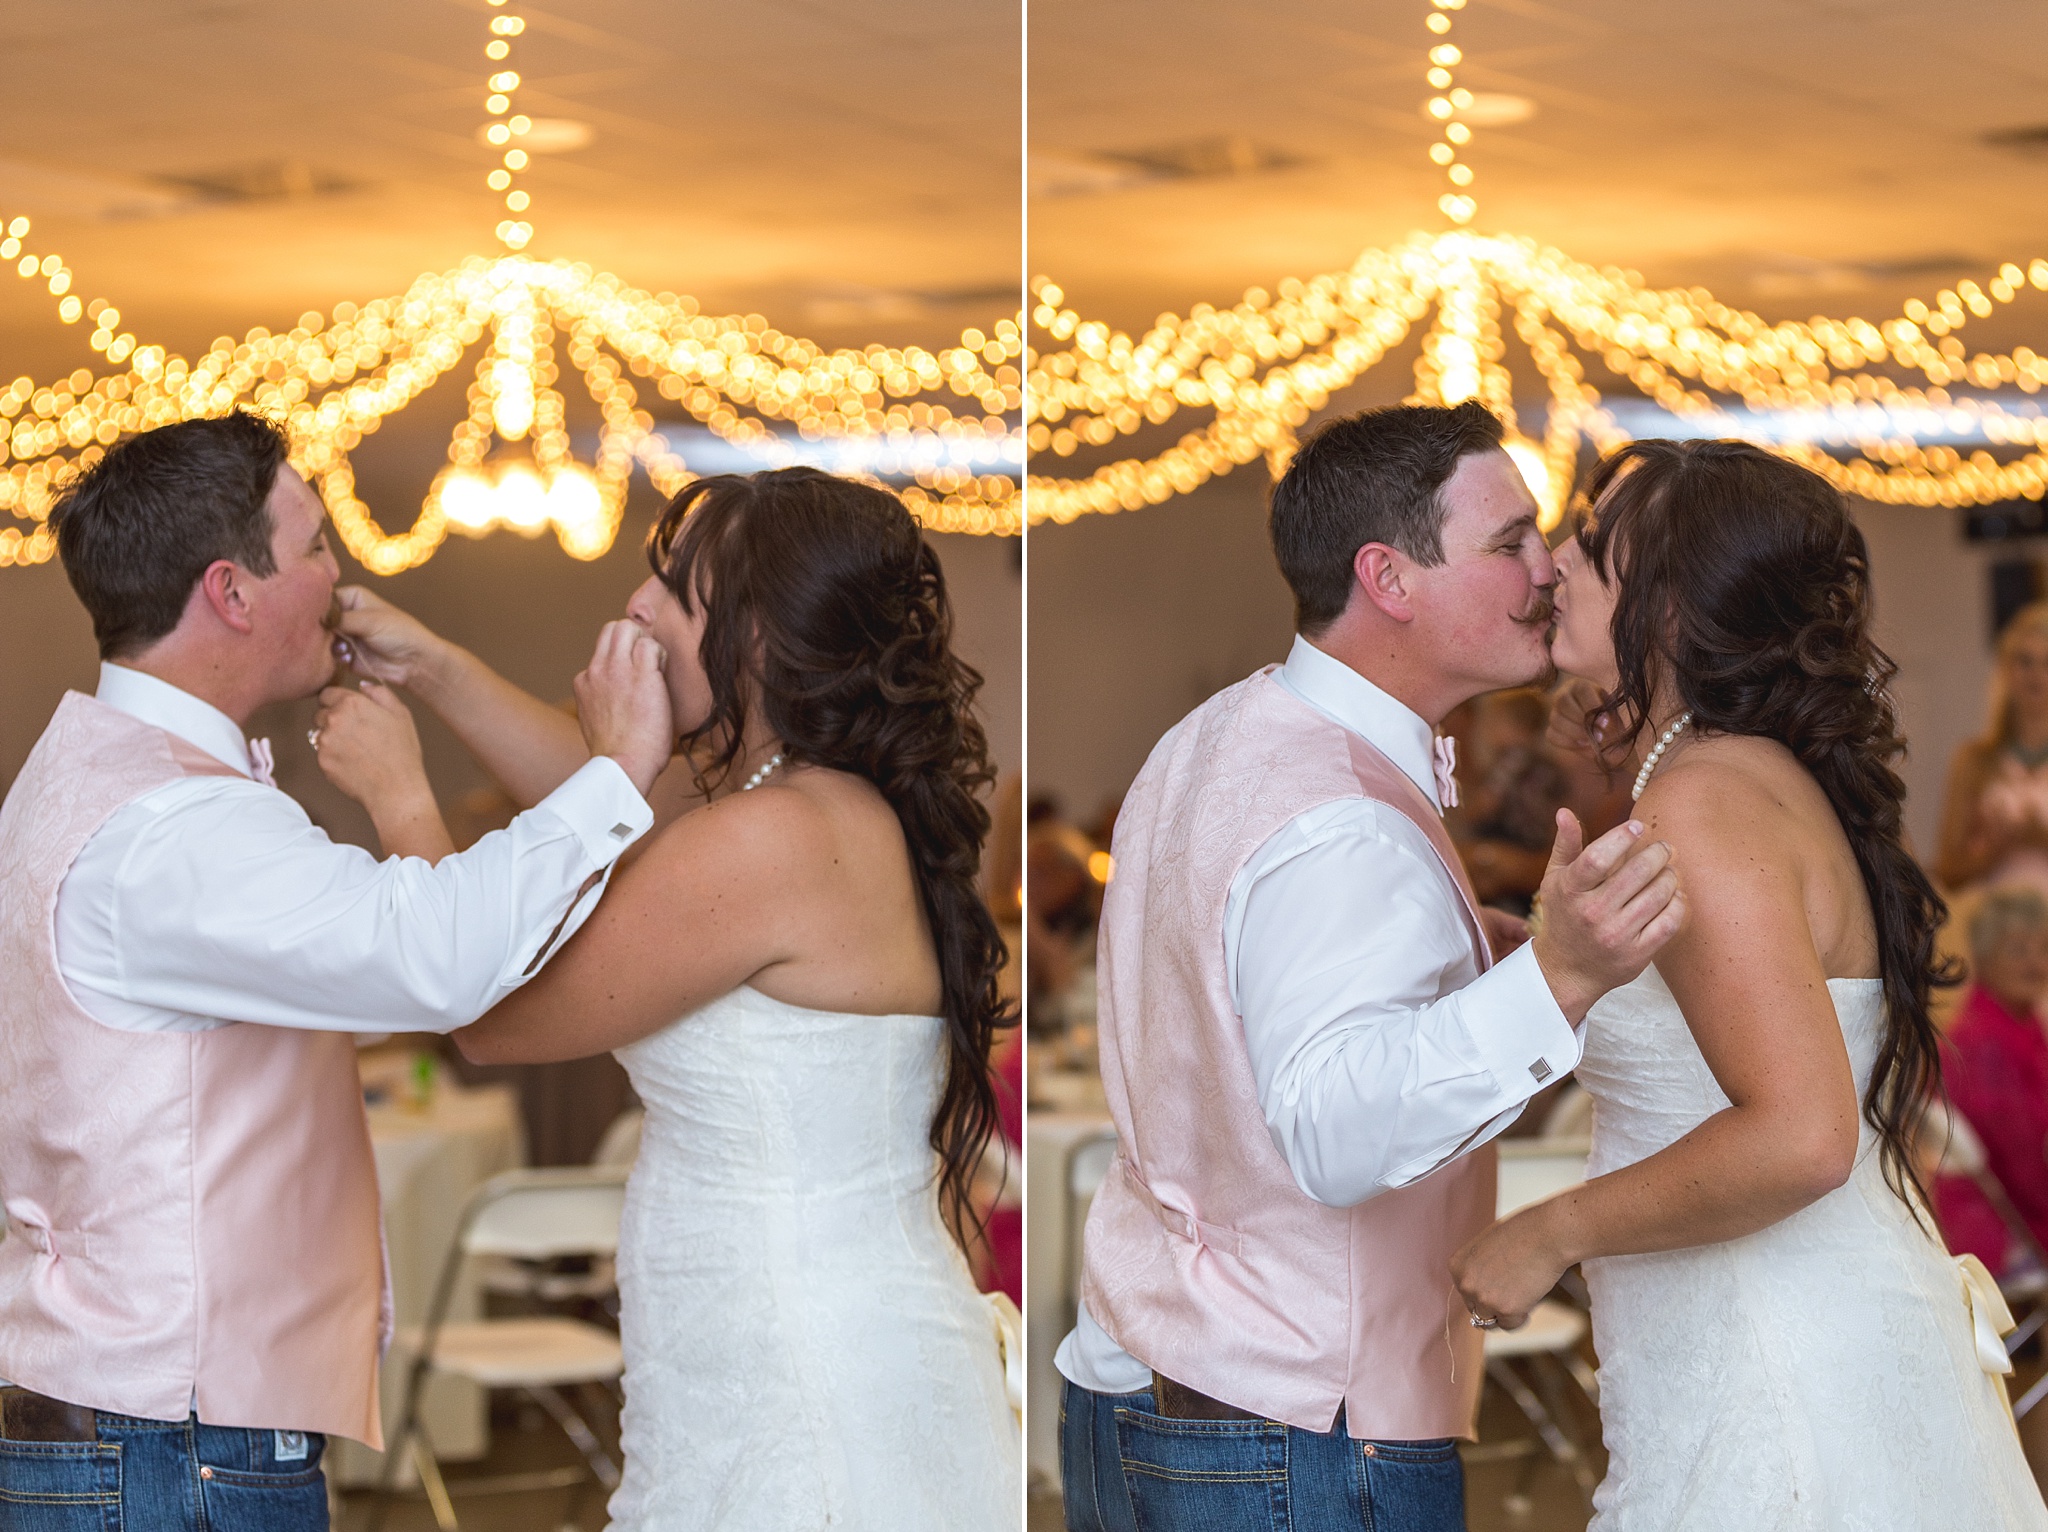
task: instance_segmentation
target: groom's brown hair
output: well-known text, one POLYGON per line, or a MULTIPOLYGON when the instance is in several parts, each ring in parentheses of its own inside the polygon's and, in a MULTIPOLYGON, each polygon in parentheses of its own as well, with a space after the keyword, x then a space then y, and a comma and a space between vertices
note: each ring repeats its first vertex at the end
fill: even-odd
POLYGON ((1295 597, 1297 629, 1312 637, 1342 614, 1354 583, 1353 564, 1360 547, 1382 542, 1427 566, 1443 562, 1442 528, 1447 510, 1439 493, 1463 457, 1501 447, 1503 424, 1476 400, 1453 407, 1397 406, 1329 421, 1302 445, 1270 496, 1269 530, 1277 561, 1295 597))
POLYGON ((60 558, 71 584, 91 618, 101 658, 115 659, 134 654, 172 631, 181 619, 194 585, 209 564, 228 558, 259 578, 275 572, 267 501, 289 450, 280 425, 248 410, 174 423, 123 439, 67 488, 49 514, 60 558))

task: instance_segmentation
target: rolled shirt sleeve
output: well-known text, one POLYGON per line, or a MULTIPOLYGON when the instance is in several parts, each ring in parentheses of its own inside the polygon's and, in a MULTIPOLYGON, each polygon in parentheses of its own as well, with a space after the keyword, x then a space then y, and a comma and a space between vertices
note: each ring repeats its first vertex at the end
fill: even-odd
POLYGON ((1348 1206, 1418 1179, 1505 1129, 1537 1090, 1577 1066, 1581 1041, 1558 1007, 1527 944, 1481 975, 1454 886, 1422 831, 1396 811, 1362 798, 1341 800, 1298 816, 1261 847, 1234 881, 1224 922, 1226 960, 1268 1129, 1306 1195, 1331 1206, 1348 1206))
POLYGON ((615 761, 597 756, 510 825, 433 864, 419 858, 378 858, 361 848, 334 842, 285 794, 240 778, 187 777, 125 806, 88 842, 60 887, 57 916, 59 967, 87 1012, 110 1025, 138 1030, 191 1030, 233 1021, 341 1032, 450 1031, 475 1019, 528 977, 586 919, 619 855, 652 826, 652 811, 615 761))

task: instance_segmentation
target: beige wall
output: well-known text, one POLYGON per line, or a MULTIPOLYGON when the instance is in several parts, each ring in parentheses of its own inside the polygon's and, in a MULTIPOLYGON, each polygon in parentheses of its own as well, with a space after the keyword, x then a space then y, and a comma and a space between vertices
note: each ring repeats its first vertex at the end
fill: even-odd
POLYGON ((1086 819, 1122 793, 1161 734, 1202 699, 1267 662, 1285 659, 1292 632, 1292 600, 1273 563, 1265 532, 1266 471, 1246 468, 1158 507, 1034 529, 1030 534, 1030 787, 1033 795, 1056 794, 1070 814, 1086 819))
MULTIPOLYGON (((1057 794, 1070 812, 1085 819, 1122 792, 1159 736, 1204 697, 1267 661, 1283 658, 1292 632, 1289 596, 1273 565, 1264 530, 1265 474, 1255 466, 1161 506, 1031 532, 1031 786, 1034 794, 1057 794)), ((1902 665, 1895 689, 1909 742, 1907 818, 1916 849, 1931 857, 1946 764, 1957 745, 1981 729, 1990 667, 1987 566, 1997 553, 1962 542, 1955 512, 1860 504, 1857 514, 1871 545, 1878 639, 1902 665)))
POLYGON ((1908 757, 1901 769, 1908 787, 1907 822, 1916 853, 1929 862, 1933 859, 1947 766, 1957 747, 1983 730, 1991 669, 1989 566, 1996 558, 2018 554, 2040 556, 2045 550, 2037 543, 1999 547, 1964 543, 1957 511, 1858 504, 1858 516, 1871 550, 1877 637, 1901 668, 1893 687, 1908 744, 1908 757))

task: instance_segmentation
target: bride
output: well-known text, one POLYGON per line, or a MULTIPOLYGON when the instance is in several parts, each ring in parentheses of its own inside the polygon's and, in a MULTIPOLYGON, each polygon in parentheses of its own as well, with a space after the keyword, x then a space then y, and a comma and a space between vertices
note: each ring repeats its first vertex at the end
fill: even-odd
MULTIPOLYGON (((969 1225, 968 1190, 997 1113, 985 1058, 1004 1021, 995 978, 1003 947, 977 886, 981 847, 990 819, 979 797, 993 776, 979 724, 969 709, 980 680, 950 649, 950 610, 939 564, 903 505, 889 492, 804 468, 695 481, 670 504, 647 544, 654 572, 606 631, 605 644, 658 644, 683 754, 656 788, 658 818, 645 850, 620 871, 590 919, 531 981, 455 1037, 471 1059, 490 1062, 564 1060, 615 1049, 647 1109, 618 1259, 625 1350, 624 1480, 610 1503, 616 1532, 1011 1532, 1020 1516, 1020 1450, 989 1304, 976 1291, 952 1233, 969 1225), (663 805, 663 786, 684 777, 681 802, 663 805)), ((407 688, 434 709, 523 804, 536 801, 586 759, 573 722, 359 588, 344 593, 341 623, 359 669, 407 688)))
POLYGON ((1609 1474, 1595 1496, 1597 1532, 2048 1528, 2004 1401, 1998 1298, 1944 1250, 1914 1174, 1909 1137, 1938 1080, 1936 1031, 1927 1012, 1941 902, 1901 842, 1898 726, 1885 685, 1896 667, 1871 639, 1866 547, 1840 496, 1814 473, 1744 443, 1641 441, 1617 451, 1595 472, 1580 533, 1560 550, 1555 662, 1601 689, 1606 756, 1636 769, 1637 817, 1670 846, 1691 890, 1689 923, 1642 976, 1592 1009, 1578 1077, 1596 1101, 1589 1181, 1500 1222, 1454 1258, 1454 1277, 1477 1322, 1516 1326, 1569 1266, 1581 1262, 1592 1297, 1609 1474))

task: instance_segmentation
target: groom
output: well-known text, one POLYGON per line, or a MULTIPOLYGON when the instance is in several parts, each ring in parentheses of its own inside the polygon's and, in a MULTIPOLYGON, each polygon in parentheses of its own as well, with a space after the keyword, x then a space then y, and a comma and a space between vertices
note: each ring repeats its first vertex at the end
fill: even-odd
POLYGON ((1065 1515, 1073 1532, 1135 1532, 1140 1527, 1462 1529, 1464 1488, 1454 1439, 1471 1435, 1483 1367, 1480 1325, 1454 1298, 1448 1258, 1494 1217, 1493 1137, 1579 1059, 1578 1025, 1598 996, 1638 974, 1683 918, 1667 849, 1629 823, 1582 849, 1578 823, 1562 813, 1536 939, 1493 961, 1522 932, 1490 931, 1440 820, 1456 791, 1437 722, 1468 697, 1546 676, 1552 565, 1530 496, 1488 410, 1473 402, 1452 409, 1403 406, 1333 422, 1302 447, 1271 497, 1271 540, 1297 603, 1299 635, 1288 658, 1206 701, 1158 744, 1120 810, 1099 934, 1101 1068, 1120 1147, 1086 1223, 1079 1322, 1060 1348, 1065 1515))
MULTIPOLYGON (((421 858, 377 857, 330 841, 269 778, 267 741, 245 742, 243 724, 261 706, 317 693, 335 670, 329 616, 337 573, 320 500, 287 462, 283 433, 258 415, 240 413, 171 425, 121 442, 72 486, 52 515, 64 568, 92 619, 103 662, 96 697, 67 693, 0 808, 0 1374, 0 1529, 27 1532, 102 1523, 140 1532, 236 1527, 312 1532, 328 1524, 320 1455, 328 1432, 379 1445, 379 1331, 388 1332, 377 1188, 350 1032, 447 1031, 471 1021, 525 979, 588 911, 608 869, 652 821, 644 795, 670 753, 666 696, 653 648, 598 675, 583 715, 594 758, 541 804, 461 854, 421 858)), ((330 693, 322 724, 363 775, 400 785, 411 803, 368 802, 387 844, 425 790, 409 719, 387 692, 330 693)))

